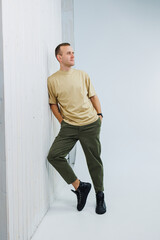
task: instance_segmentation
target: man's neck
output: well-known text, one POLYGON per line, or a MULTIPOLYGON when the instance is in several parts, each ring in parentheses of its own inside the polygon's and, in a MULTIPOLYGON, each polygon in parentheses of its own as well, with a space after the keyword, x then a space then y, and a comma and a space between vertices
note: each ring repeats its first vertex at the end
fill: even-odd
POLYGON ((60 70, 63 71, 67 72, 71 70, 71 67, 64 66, 60 66, 60 70))

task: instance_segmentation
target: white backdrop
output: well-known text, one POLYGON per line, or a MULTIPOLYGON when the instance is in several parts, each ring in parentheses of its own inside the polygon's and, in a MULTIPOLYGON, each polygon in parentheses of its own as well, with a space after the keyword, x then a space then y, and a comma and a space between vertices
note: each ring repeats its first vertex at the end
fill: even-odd
MULTIPOLYGON (((160 216, 160 210, 159 206, 160 198, 160 174, 159 176, 160 167, 160 90, 160 2, 155 0, 138 1, 116 0, 100 0, 75 0, 75 46, 76 68, 82 69, 88 72, 101 102, 104 118, 102 126, 101 138, 102 146, 102 154, 105 170, 105 190, 108 208, 109 213, 113 216, 112 223, 112 227, 118 231, 110 231, 109 226, 105 236, 110 233, 110 239, 130 239, 147 240, 152 239, 156 240, 160 239, 160 233, 158 224, 160 216)), ((81 165, 79 160, 82 156, 79 149, 79 155, 77 156, 78 174, 83 177, 84 171, 80 170, 81 165)))

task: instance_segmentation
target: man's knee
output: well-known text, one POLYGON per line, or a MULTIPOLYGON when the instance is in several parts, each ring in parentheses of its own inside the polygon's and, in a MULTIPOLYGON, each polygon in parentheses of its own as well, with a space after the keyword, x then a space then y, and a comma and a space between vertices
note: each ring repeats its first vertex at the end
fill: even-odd
POLYGON ((57 156, 56 152, 50 150, 48 154, 47 158, 50 164, 51 162, 52 166, 54 162, 57 157, 57 156))

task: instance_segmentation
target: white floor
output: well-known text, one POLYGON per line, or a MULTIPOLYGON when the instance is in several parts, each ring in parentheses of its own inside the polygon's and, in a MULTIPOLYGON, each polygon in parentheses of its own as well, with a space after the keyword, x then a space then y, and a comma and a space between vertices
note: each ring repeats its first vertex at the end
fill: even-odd
MULTIPOLYGON (((107 172, 105 175, 105 187, 106 201, 108 210, 106 214, 102 215, 97 215, 95 212, 95 197, 93 187, 89 195, 87 203, 83 211, 79 212, 76 209, 76 195, 70 191, 71 186, 66 186, 66 188, 55 202, 46 215, 40 225, 33 237, 32 240, 81 240, 79 239, 88 240, 88 239, 97 240, 160 240, 160 205, 159 170, 159 160, 156 158, 152 159, 151 163, 145 158, 142 162, 130 155, 130 159, 135 161, 127 161, 123 154, 124 159, 119 158, 119 163, 113 164, 115 160, 113 156, 112 164, 107 163, 107 172)), ((79 157, 76 163, 75 170, 78 176, 83 173, 84 178, 82 180, 90 181, 85 163, 81 164, 81 170, 79 157)), ((155 152, 156 156, 160 155, 155 152)))

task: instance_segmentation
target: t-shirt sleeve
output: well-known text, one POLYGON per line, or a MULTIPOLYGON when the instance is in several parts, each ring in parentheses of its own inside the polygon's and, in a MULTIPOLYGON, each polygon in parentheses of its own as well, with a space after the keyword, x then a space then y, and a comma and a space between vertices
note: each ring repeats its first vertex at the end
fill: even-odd
POLYGON ((85 78, 87 90, 88 92, 88 96, 89 98, 95 95, 96 95, 95 89, 94 88, 91 82, 90 78, 88 74, 86 74, 85 78))
POLYGON ((53 83, 51 84, 49 80, 49 77, 47 80, 48 92, 49 100, 49 104, 57 104, 58 103, 56 95, 55 88, 53 83))

